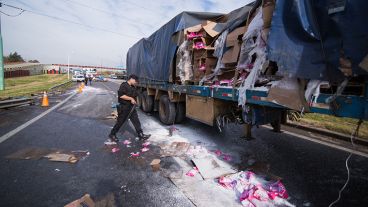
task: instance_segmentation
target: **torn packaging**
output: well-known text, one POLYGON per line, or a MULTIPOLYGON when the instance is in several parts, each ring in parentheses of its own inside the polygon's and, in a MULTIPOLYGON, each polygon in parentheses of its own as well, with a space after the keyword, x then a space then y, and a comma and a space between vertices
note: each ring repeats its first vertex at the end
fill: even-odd
POLYGON ((184 142, 174 142, 167 145, 161 146, 161 152, 160 150, 161 157, 175 156, 179 157, 180 156, 186 155, 185 154, 188 150, 190 146, 190 143, 184 142))
POLYGON ((206 156, 208 157, 200 158, 193 158, 192 161, 195 165, 200 173, 204 179, 208 179, 217 178, 221 176, 237 172, 235 170, 231 169, 230 165, 229 165, 218 159, 211 156, 206 156))
POLYGON ((309 112, 309 107, 305 99, 304 90, 305 86, 305 82, 303 81, 298 80, 294 78, 283 78, 283 79, 272 85, 272 86, 269 91, 267 98, 266 97, 267 100, 294 110, 301 111, 309 112))

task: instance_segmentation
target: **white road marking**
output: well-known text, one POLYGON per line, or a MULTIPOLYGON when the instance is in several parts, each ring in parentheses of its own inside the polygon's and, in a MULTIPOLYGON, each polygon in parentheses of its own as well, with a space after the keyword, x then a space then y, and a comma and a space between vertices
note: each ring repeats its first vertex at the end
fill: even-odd
POLYGON ((32 119, 18 127, 11 131, 0 137, 0 143, 1 143, 8 139, 19 132, 24 129, 30 125, 43 117, 57 108, 66 102, 73 97, 77 93, 74 93, 61 102, 49 109, 32 119))
MULTIPOLYGON (((368 158, 368 154, 360 151, 356 151, 356 150, 344 147, 336 144, 330 143, 313 138, 308 137, 303 135, 298 134, 284 130, 283 129, 283 133, 296 137, 300 138, 317 143, 327 146, 337 149, 347 152, 357 155, 359 155, 368 158)), ((262 127, 269 129, 272 129, 272 127, 263 125, 262 127)))

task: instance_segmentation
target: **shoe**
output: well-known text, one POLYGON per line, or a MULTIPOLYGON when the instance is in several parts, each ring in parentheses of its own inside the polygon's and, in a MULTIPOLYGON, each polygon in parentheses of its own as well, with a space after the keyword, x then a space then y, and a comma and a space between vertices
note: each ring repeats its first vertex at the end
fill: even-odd
POLYGON ((142 132, 137 134, 139 135, 138 136, 140 140, 146 140, 152 135, 148 134, 145 134, 142 132))
POLYGON ((117 135, 114 135, 110 134, 109 137, 111 140, 117 143, 119 142, 119 139, 115 136, 117 135))

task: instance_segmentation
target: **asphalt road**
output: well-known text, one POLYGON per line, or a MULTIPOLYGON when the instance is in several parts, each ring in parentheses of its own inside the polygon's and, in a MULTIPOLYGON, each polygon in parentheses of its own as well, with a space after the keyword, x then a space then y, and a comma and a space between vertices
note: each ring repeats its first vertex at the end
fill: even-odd
MULTIPOLYGON (((193 206, 192 202, 167 178, 158 172, 153 172, 149 164, 151 160, 159 156, 159 146, 154 146, 139 159, 129 158, 129 153, 140 149, 140 142, 134 140, 131 148, 122 148, 118 153, 113 153, 103 145, 115 120, 105 119, 113 110, 111 106, 116 100, 116 91, 120 82, 115 80, 104 83, 96 83, 86 87, 83 93, 76 95, 59 108, 51 112, 39 120, 0 144, 0 206, 62 206, 88 193, 97 201, 110 193, 115 196, 116 206, 193 206), (69 150, 89 150, 89 156, 75 164, 52 162, 45 159, 35 160, 21 160, 5 158, 10 154, 27 147, 55 148, 69 150)), ((297 138, 285 133, 275 133, 266 128, 257 128, 253 130, 254 140, 246 141, 239 138, 242 134, 242 127, 230 124, 221 135, 213 128, 195 121, 188 120, 184 123, 176 126, 179 130, 178 134, 193 143, 207 146, 210 150, 219 149, 232 155, 231 164, 240 170, 244 170, 251 166, 260 171, 267 171, 282 178, 290 196, 290 202, 298 206, 327 206, 338 196, 338 191, 344 184, 347 174, 345 167, 346 152, 297 138)), ((368 159, 354 154, 350 161, 350 181, 342 195, 341 200, 336 206, 368 206, 368 159)), ((46 110, 36 106, 29 106, 0 112, 0 136, 13 129, 46 110)), ((168 133, 168 127, 161 125, 155 112, 152 117, 139 111, 140 118, 146 132, 162 134, 168 133)), ((131 125, 127 125, 119 134, 120 138, 134 138, 134 131, 131 125)), ((64 100, 69 94, 57 96, 54 100, 64 100)), ((163 161, 176 162, 168 159, 163 161)))

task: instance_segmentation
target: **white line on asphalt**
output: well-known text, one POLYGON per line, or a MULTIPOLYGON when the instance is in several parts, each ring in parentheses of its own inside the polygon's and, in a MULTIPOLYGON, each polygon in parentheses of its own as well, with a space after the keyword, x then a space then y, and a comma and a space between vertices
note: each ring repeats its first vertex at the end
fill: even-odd
MULTIPOLYGON (((300 138, 311 141, 317 143, 327 146, 344 151, 357 155, 359 155, 368 158, 368 154, 360 151, 358 151, 341 146, 331 143, 330 143, 313 138, 308 137, 303 135, 298 134, 284 130, 283 133, 300 138)), ((273 129, 272 127, 263 125, 265 126, 261 126, 268 129, 273 129)))
POLYGON ((42 113, 36 117, 32 119, 18 127, 4 135, 0 137, 0 143, 1 143, 8 139, 14 135, 30 125, 43 117, 57 108, 66 102, 73 97, 77 93, 74 93, 68 97, 64 100, 51 108, 42 113))

